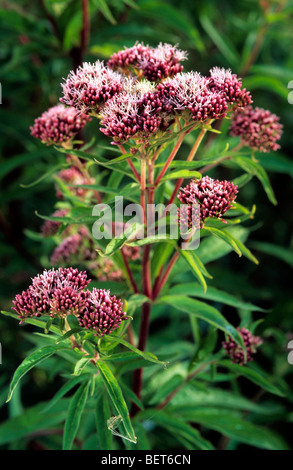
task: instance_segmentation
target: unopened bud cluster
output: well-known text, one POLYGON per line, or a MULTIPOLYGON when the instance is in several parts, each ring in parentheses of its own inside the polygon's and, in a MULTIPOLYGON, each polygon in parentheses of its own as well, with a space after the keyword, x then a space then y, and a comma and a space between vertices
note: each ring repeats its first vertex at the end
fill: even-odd
POLYGON ((237 328, 238 333, 239 332, 243 339, 244 344, 246 348, 245 352, 242 347, 233 339, 229 338, 222 343, 223 347, 227 353, 231 358, 233 363, 238 363, 236 364, 242 365, 253 360, 253 357, 257 351, 257 347, 261 345, 262 341, 260 337, 254 336, 248 329, 244 328, 237 328))

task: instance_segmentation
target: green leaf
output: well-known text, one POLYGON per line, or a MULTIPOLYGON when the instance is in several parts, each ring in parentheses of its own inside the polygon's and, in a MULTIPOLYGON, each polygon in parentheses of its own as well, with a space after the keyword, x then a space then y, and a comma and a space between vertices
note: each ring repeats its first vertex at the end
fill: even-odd
POLYGON ((173 414, 168 411, 150 409, 146 411, 139 414, 140 419, 149 420, 155 422, 158 426, 162 427, 168 431, 177 441, 182 442, 185 447, 190 450, 213 450, 214 448, 212 444, 209 441, 202 437, 199 431, 174 414, 173 414))
POLYGON ((64 428, 63 443, 63 450, 70 450, 72 447, 74 439, 77 433, 82 413, 88 397, 89 387, 91 382, 90 381, 82 383, 78 389, 75 393, 70 402, 64 428))
POLYGON ((11 381, 10 386, 7 402, 10 400, 15 389, 15 388, 20 380, 27 372, 46 359, 52 355, 56 352, 65 349, 70 349, 63 346, 46 346, 35 351, 26 358, 20 365, 16 370, 11 381))
POLYGON ((104 251, 105 252, 99 252, 100 255, 104 257, 111 256, 121 249, 122 247, 127 241, 132 239, 137 233, 141 228, 141 224, 139 224, 135 223, 126 229, 123 233, 119 238, 113 238, 107 245, 104 251))
POLYGON ((183 257, 191 269, 196 278, 198 279, 204 290, 205 293, 207 289, 207 285, 205 280, 204 275, 207 275, 207 272, 199 259, 194 253, 195 252, 184 250, 180 250, 180 256, 183 257))
POLYGON ((51 428, 62 426, 62 423, 66 417, 68 402, 66 400, 56 403, 54 409, 49 413, 44 413, 44 403, 39 404, 25 409, 22 414, 4 421, 0 425, 0 446, 8 444, 10 446, 15 442, 19 440, 25 442, 29 435, 44 429, 53 429, 51 428))
MULTIPOLYGON (((43 329, 45 332, 47 327, 47 322, 40 320, 32 318, 26 318, 24 322, 23 321, 23 325, 28 324, 36 326, 43 329)), ((15 319, 19 321, 19 319, 18 315, 11 312, 3 311, 0 312, 5 315, 15 319)), ((60 330, 56 326, 52 325, 50 327, 50 332, 54 332, 55 334, 60 335, 60 330)))
POLYGON ((20 186, 23 188, 30 188, 35 186, 41 182, 45 179, 58 171, 63 168, 67 168, 68 166, 68 164, 62 163, 63 164, 59 164, 53 167, 45 173, 44 172, 41 176, 31 183, 27 184, 21 184, 20 186))
POLYGON ((77 376, 70 379, 66 381, 62 387, 58 390, 54 396, 48 403, 45 407, 43 411, 46 412, 57 404, 60 399, 68 393, 71 389, 75 387, 75 385, 79 384, 80 382, 89 381, 91 377, 91 374, 82 374, 81 376, 77 376))
POLYGON ((241 336, 238 332, 222 315, 218 310, 211 306, 203 302, 181 295, 166 295, 158 299, 158 303, 165 303, 178 310, 195 316, 205 321, 219 329, 223 331, 235 340, 239 344, 243 347, 243 340, 241 336))
POLYGON ((77 361, 77 362, 74 368, 74 374, 75 376, 79 376, 83 371, 84 369, 88 364, 91 360, 92 359, 88 357, 84 357, 77 361))
POLYGON ((166 181, 174 179, 178 179, 182 178, 187 179, 201 178, 201 173, 200 173, 196 171, 182 170, 177 170, 179 171, 174 171, 169 173, 162 178, 160 182, 161 183, 165 182, 166 181))
POLYGON ((200 34, 193 21, 181 10, 166 2, 150 0, 139 1, 140 10, 139 11, 143 21, 145 22, 146 17, 160 21, 163 11, 164 19, 164 25, 166 25, 173 30, 180 33, 187 37, 192 41, 192 47, 194 47, 200 52, 204 52, 204 45, 200 34))
POLYGON ((256 176, 262 185, 270 201, 273 205, 277 205, 277 201, 272 187, 268 176, 264 168, 255 161, 247 157, 241 157, 234 157, 233 162, 237 163, 243 169, 249 173, 256 176))
POLYGON ((111 415, 108 400, 108 396, 105 390, 102 390, 99 394, 96 404, 95 413, 96 423, 98 442, 98 450, 107 450, 112 449, 112 435, 107 426, 107 421, 111 415))
POLYGON ((292 248, 290 247, 286 248, 278 245, 266 242, 264 242, 250 241, 250 246, 256 250, 269 255, 277 258, 286 263, 292 268, 293 268, 293 257, 292 248))
POLYGON ((97 363, 100 373, 110 397, 117 412, 121 418, 127 435, 125 438, 135 443, 137 439, 134 433, 129 414, 122 392, 118 383, 110 368, 106 364, 100 360, 97 363))
POLYGON ((100 162, 99 160, 95 159, 95 162, 99 164, 101 164, 105 166, 110 165, 112 165, 125 160, 129 158, 133 158, 133 154, 129 153, 125 153, 127 154, 122 154, 122 155, 116 158, 110 160, 106 162, 100 162))
POLYGON ((78 32, 79 33, 81 31, 82 27, 82 13, 81 9, 73 14, 72 14, 66 26, 66 28, 63 40, 63 46, 65 51, 69 51, 73 46, 78 46, 80 41, 78 32))
POLYGON ((118 342, 145 359, 145 360, 159 364, 161 364, 165 365, 166 363, 162 361, 158 360, 156 356, 151 353, 139 350, 129 343, 121 338, 117 336, 110 334, 112 335, 104 335, 103 338, 108 341, 114 342, 118 342))
POLYGON ((252 75, 243 79, 243 86, 250 91, 259 89, 263 91, 267 90, 272 93, 276 94, 287 101, 288 97, 287 80, 285 84, 284 81, 277 78, 278 77, 273 77, 269 75, 258 74, 256 75, 252 75))
POLYGON ((289 450, 287 445, 282 438, 269 429, 255 424, 242 418, 239 414, 233 412, 230 410, 228 414, 226 410, 216 410, 213 408, 207 408, 200 410, 189 409, 188 420, 190 422, 197 423, 210 429, 217 431, 231 439, 259 448, 270 450, 289 450))
POLYGON ((165 264, 173 251, 173 247, 172 244, 168 243, 159 243, 154 246, 152 259, 151 262, 151 266, 154 279, 157 277, 161 269, 165 264))
POLYGON ((238 238, 233 237, 229 231, 225 230, 221 230, 214 227, 205 226, 205 230, 209 231, 210 232, 217 237, 220 238, 230 245, 236 253, 240 256, 242 256, 242 254, 252 261, 256 264, 258 264, 258 260, 256 258, 244 244, 239 240, 236 239, 238 238))
POLYGON ((232 43, 228 43, 227 36, 224 39, 224 35, 219 33, 208 16, 202 14, 200 17, 200 21, 202 26, 206 32, 210 37, 215 45, 220 51, 223 55, 233 66, 237 67, 239 63, 239 59, 237 51, 233 47, 232 43))
POLYGON ((95 3, 105 18, 113 25, 114 25, 117 23, 115 18, 114 17, 105 0, 94 0, 95 2, 95 3))
MULTIPOLYGON (((204 239, 201 239, 201 243, 197 249, 197 254, 201 261, 205 264, 218 259, 231 252, 232 247, 225 241, 221 239, 217 239, 214 237, 208 237, 204 239)), ((249 229, 239 226, 235 226, 225 230, 230 233, 235 238, 244 242, 247 238, 249 233, 249 229)))
POLYGON ((228 360, 223 360, 218 363, 225 367, 234 372, 237 376, 241 376, 245 377, 249 380, 256 384, 266 391, 284 398, 286 392, 276 385, 272 383, 272 379, 266 374, 262 371, 258 370, 251 365, 247 366, 240 366, 239 364, 235 364, 228 360))
POLYGON ((166 243, 174 245, 176 245, 176 241, 175 239, 171 239, 166 236, 157 236, 153 237, 148 237, 141 239, 139 239, 133 242, 127 242, 126 245, 129 246, 143 246, 149 244, 162 243, 166 243))
POLYGON ((149 302, 149 298, 146 296, 142 294, 134 294, 128 298, 127 301, 127 311, 130 309, 140 307, 143 303, 148 302, 149 302))
POLYGON ((209 286, 206 293, 201 286, 195 283, 186 283, 175 286, 169 289, 168 293, 171 295, 178 294, 202 298, 206 300, 210 300, 215 302, 219 302, 236 308, 243 309, 250 311, 259 311, 264 312, 265 310, 257 306, 250 303, 244 301, 228 293, 211 286, 209 286))

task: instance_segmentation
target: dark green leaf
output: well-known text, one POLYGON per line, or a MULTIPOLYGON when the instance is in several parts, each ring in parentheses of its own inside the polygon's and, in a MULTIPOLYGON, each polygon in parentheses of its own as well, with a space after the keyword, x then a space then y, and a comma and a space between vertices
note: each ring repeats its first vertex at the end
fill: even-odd
POLYGON ((64 428, 63 443, 63 450, 71 450, 75 437, 77 433, 81 417, 83 411, 88 397, 89 387, 91 382, 89 380, 88 382, 82 383, 78 389, 75 393, 70 402, 64 428))

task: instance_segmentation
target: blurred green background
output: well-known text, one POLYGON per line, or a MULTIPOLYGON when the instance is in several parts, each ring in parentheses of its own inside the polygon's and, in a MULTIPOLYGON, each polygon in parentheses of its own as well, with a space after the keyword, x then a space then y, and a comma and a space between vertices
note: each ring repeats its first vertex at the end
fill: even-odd
MULTIPOLYGON (((189 60, 185 64, 185 70, 196 70, 206 75, 212 66, 229 68, 243 78, 243 83, 251 92, 255 106, 263 107, 279 115, 284 128, 280 152, 259 155, 260 162, 268 172, 278 203, 275 207, 270 203, 258 180, 252 179, 240 197, 247 206, 256 205, 255 229, 247 244, 256 254, 260 262, 259 266, 231 254, 211 264, 209 270, 214 276, 214 285, 237 295, 243 295, 252 302, 270 310, 263 325, 266 335, 263 362, 268 372, 286 377, 291 385, 293 365, 287 363, 287 343, 293 336, 293 305, 292 290, 293 248, 292 231, 293 211, 292 207, 293 147, 293 105, 288 103, 289 83, 293 79, 292 30, 293 1, 247 0, 243 2, 207 0, 192 1, 110 0, 89 0, 90 33, 83 48, 80 40, 83 21, 82 0, 0 0, 0 80, 2 87, 2 103, 0 107, 1 138, 0 143, 0 309, 10 310, 13 297, 28 285, 28 279, 42 270, 43 263, 51 248, 50 241, 42 243, 32 235, 39 231, 43 221, 34 213, 51 214, 56 200, 54 182, 50 174, 39 184, 25 188, 20 186, 28 184, 50 171, 60 162, 60 154, 51 148, 47 148, 31 137, 29 127, 41 113, 58 102, 61 92, 60 83, 70 70, 84 61, 106 60, 114 52, 133 45, 136 41, 155 46, 160 42, 178 44, 179 48, 188 51, 189 60)), ((27 329, 18 328, 16 322, 6 317, 0 317, 0 341, 2 345, 2 363, 0 367, 0 404, 5 403, 7 383, 29 346, 26 340, 27 329)), ((25 388, 21 401, 16 399, 0 413, 0 418, 19 413, 22 407, 50 397, 51 388, 55 386, 44 371, 35 371, 29 388, 25 388)), ((293 416, 292 412, 282 419, 281 432, 287 439, 291 438, 289 431, 293 416)), ((227 309, 226 316, 234 314, 227 309)))

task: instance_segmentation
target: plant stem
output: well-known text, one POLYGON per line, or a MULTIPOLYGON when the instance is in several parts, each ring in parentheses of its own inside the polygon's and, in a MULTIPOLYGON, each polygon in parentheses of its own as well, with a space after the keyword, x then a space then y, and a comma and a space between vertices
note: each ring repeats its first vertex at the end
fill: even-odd
POLYGON ((145 206, 146 186, 146 161, 143 157, 141 160, 141 173, 140 177, 141 191, 140 201, 142 212, 142 224, 146 224, 146 211, 145 206))
POLYGON ((184 139, 185 135, 185 133, 181 133, 173 149, 163 167, 161 171, 155 181, 155 186, 157 186, 165 174, 171 162, 172 162, 176 155, 184 139))
MULTIPOLYGON (((205 127, 203 127, 200 132, 186 160, 188 162, 192 161, 204 137, 208 129, 205 127)), ((170 199, 167 205, 172 204, 184 180, 184 178, 180 178, 177 182, 174 189, 170 199)), ((206 124, 209 125, 211 121, 210 119, 206 124)))
MULTIPOLYGON (((138 172, 134 166, 130 158, 126 160, 132 171, 138 182, 140 182, 140 176, 138 172)), ((126 151, 121 144, 118 144, 118 148, 119 148, 122 154, 126 154, 127 153, 126 151)))
POLYGON ((128 261, 127 257, 122 246, 121 253, 126 270, 129 278, 129 280, 132 286, 134 293, 139 293, 139 290, 135 281, 130 267, 128 261))
POLYGON ((90 28, 89 11, 88 0, 82 0, 82 7, 83 27, 81 33, 81 46, 80 46, 83 53, 86 49, 88 45, 89 40, 90 28))
POLYGON ((163 275, 161 280, 157 279, 159 280, 155 283, 155 286, 153 292, 153 300, 155 300, 164 286, 167 280, 174 265, 179 257, 180 254, 179 251, 176 251, 176 252, 171 259, 163 275))
MULTIPOLYGON (((142 266, 142 286, 143 292, 147 297, 152 298, 152 291, 150 258, 151 246, 150 244, 145 246, 143 251, 142 266)), ((142 307, 142 313, 139 333, 138 348, 142 351, 144 351, 146 347, 149 329, 151 310, 151 302, 145 302, 142 307)), ((146 190, 148 204, 154 204, 154 189, 153 185, 154 169, 154 164, 152 161, 148 161, 147 169, 148 171, 148 182, 149 186, 146 190)), ((143 368, 139 368, 134 371, 133 382, 133 390, 139 399, 141 398, 141 394, 143 377, 143 368)), ((136 404, 133 403, 131 411, 131 415, 134 416, 139 410, 136 404)), ((142 164, 142 170, 141 174, 144 176, 141 180, 145 185, 145 172, 146 168, 142 164)), ((144 187, 142 183, 142 189, 144 187)))

